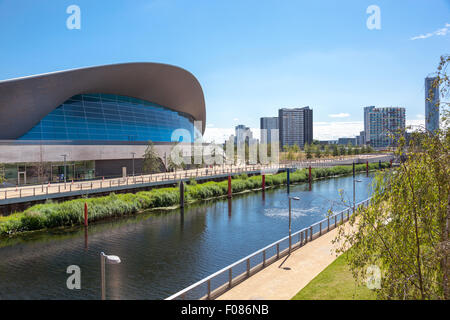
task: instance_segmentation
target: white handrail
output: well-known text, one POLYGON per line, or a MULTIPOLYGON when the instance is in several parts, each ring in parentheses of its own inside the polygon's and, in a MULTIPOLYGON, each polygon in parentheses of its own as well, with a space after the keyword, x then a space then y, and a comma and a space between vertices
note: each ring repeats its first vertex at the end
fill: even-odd
MULTIPOLYGON (((272 243, 265 247, 256 251, 245 257, 231 264, 208 276, 202 279, 182 290, 176 293, 165 299, 166 300, 172 300, 179 297, 196 288, 219 275, 231 269, 235 266, 240 264, 253 257, 267 250, 288 239, 289 239, 289 235, 277 241, 272 243)), ((326 221, 330 218, 332 218, 352 209, 353 208, 348 208, 326 218, 307 227, 295 232, 296 233, 291 234, 291 238, 317 225, 326 221)), ((356 209, 362 204, 368 204, 371 198, 369 198, 363 201, 362 201, 355 205, 356 209)), ((268 259, 272 258, 274 256, 268 257, 268 259)))

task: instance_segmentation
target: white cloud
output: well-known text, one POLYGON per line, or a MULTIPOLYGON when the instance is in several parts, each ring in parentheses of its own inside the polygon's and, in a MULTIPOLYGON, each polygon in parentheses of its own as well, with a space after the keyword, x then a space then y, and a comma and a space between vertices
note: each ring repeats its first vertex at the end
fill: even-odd
POLYGON ((203 136, 203 142, 208 143, 213 142, 217 143, 221 143, 228 139, 230 135, 234 134, 234 128, 216 128, 206 127, 205 132, 203 136))
POLYGON ((348 113, 340 113, 336 114, 329 114, 329 117, 334 118, 343 118, 348 117, 351 115, 348 113))
POLYGON ((423 119, 426 117, 422 114, 418 114, 415 116, 419 119, 423 119))
POLYGON ((341 137, 354 137, 358 135, 364 129, 364 125, 363 121, 354 121, 352 122, 347 121, 343 122, 313 122, 313 135, 314 139, 321 140, 336 140, 341 137))
POLYGON ((441 28, 431 33, 422 34, 417 36, 411 37, 410 40, 425 39, 434 36, 434 35, 439 36, 445 36, 449 32, 450 24, 448 23, 446 23, 444 28, 441 28))

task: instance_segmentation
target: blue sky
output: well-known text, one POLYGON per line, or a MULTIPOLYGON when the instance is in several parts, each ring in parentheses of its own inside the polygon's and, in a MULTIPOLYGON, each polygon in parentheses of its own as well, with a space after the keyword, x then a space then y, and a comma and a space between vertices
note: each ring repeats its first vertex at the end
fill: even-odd
POLYGON ((310 106, 314 111, 314 139, 325 139, 356 135, 362 128, 362 106, 405 106, 409 123, 421 123, 424 112, 424 78, 436 70, 440 55, 450 53, 450 0, 400 0, 284 1, 246 0, 235 1, 209 0, 106 0, 0 0, 0 32, 2 43, 0 54, 0 80, 79 67, 114 63, 142 61, 167 63, 183 67, 195 75, 203 87, 207 109, 207 136, 217 141, 233 131, 234 125, 242 123, 258 129, 260 116, 276 116, 278 108, 310 106), (73 3, 81 8, 81 30, 66 29, 66 8, 73 3), (370 30, 365 26, 369 15, 365 12, 369 5, 378 5, 381 11, 381 30, 370 30))

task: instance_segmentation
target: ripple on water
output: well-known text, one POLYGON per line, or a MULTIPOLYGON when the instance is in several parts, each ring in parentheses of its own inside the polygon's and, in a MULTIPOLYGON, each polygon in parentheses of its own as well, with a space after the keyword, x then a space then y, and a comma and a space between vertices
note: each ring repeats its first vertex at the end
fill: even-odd
MULTIPOLYGON (((288 218, 289 216, 289 211, 285 208, 267 208, 265 209, 264 210, 264 215, 268 217, 275 218, 288 218)), ((306 209, 296 208, 292 208, 291 211, 292 218, 302 217, 309 216, 315 213, 320 213, 320 208, 318 207, 314 207, 306 209)))

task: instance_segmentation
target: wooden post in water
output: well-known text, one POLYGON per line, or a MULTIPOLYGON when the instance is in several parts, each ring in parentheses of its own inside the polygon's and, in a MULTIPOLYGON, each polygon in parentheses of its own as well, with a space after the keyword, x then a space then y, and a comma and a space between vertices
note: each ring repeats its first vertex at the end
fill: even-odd
POLYGON ((368 173, 369 169, 368 160, 366 160, 366 177, 368 177, 368 173))
POLYGON ((262 189, 264 192, 265 188, 265 176, 263 173, 262 178, 262 189))
POLYGON ((84 224, 87 228, 88 224, 88 209, 87 202, 85 202, 84 209, 84 224))
POLYGON ((311 170, 312 170, 310 165, 309 167, 309 191, 311 191, 312 176, 311 170))
POLYGON ((228 178, 228 198, 231 198, 232 196, 232 192, 231 179, 231 175, 229 175, 228 178))
POLYGON ((180 207, 183 208, 184 208, 184 185, 183 181, 180 181, 180 207))
POLYGON ((290 191, 290 168, 287 168, 287 192, 289 195, 290 191))

